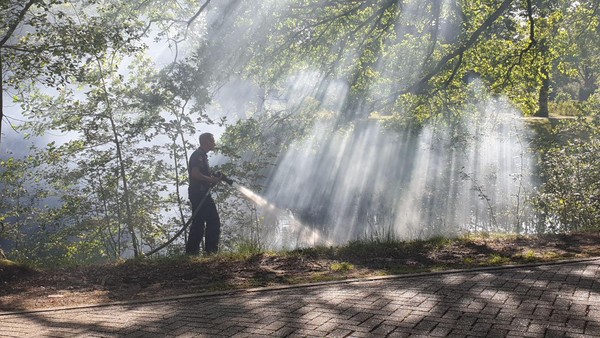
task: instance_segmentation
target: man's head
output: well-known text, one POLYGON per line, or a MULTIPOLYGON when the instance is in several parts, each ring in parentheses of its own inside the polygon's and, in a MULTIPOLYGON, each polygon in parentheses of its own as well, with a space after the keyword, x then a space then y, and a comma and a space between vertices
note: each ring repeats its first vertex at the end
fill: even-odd
POLYGON ((204 133, 199 136, 200 146, 205 152, 209 151, 214 150, 215 146, 215 140, 213 134, 209 133, 204 133))

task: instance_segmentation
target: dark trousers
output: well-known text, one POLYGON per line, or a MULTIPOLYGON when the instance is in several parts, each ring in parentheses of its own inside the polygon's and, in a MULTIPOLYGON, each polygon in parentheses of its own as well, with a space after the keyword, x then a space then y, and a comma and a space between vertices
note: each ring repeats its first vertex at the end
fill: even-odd
MULTIPOLYGON (((215 253, 218 251, 218 247, 220 234, 220 218, 214 201, 209 194, 204 201, 192 223, 186 245, 186 254, 194 255, 199 254, 201 241, 202 242, 203 237, 205 240, 204 247, 205 253, 215 253)), ((205 194, 190 196, 192 206, 192 210, 196 210, 205 194)))

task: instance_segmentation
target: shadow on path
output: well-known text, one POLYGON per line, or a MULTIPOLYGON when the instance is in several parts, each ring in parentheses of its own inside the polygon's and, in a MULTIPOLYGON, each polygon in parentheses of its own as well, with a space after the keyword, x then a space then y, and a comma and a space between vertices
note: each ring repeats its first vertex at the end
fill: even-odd
POLYGON ((362 337, 367 336, 388 337, 405 336, 529 336, 533 337, 600 336, 600 260, 592 261, 435 274, 419 276, 335 283, 326 285, 286 288, 278 290, 242 292, 150 303, 128 304, 79 309, 0 315, 0 336, 67 336, 74 335, 97 336, 208 336, 212 337, 251 336, 301 337, 316 336, 362 337))

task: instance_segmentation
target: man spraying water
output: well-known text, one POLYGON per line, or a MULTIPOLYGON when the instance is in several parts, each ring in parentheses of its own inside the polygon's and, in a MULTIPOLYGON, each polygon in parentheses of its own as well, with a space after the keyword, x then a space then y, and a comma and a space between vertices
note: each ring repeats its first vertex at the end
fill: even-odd
POLYGON ((171 243, 177 238, 192 224, 188 240, 186 244, 186 254, 191 255, 195 255, 199 254, 200 244, 205 237, 205 244, 204 248, 207 253, 214 253, 218 251, 219 238, 220 234, 220 220, 215 203, 210 194, 210 188, 219 182, 223 181, 230 185, 234 184, 233 180, 218 172, 213 174, 208 163, 208 158, 207 153, 215 148, 214 136, 209 133, 200 134, 200 147, 191 155, 188 168, 189 184, 188 192, 192 207, 192 216, 188 221, 176 234, 163 244, 143 254, 150 255, 157 253, 171 243))
POLYGON ((200 245, 204 237, 204 251, 209 254, 218 252, 221 223, 220 225, 220 218, 215 203, 210 194, 210 188, 214 185, 218 184, 221 180, 220 175, 213 175, 209 165, 207 153, 215 149, 215 141, 214 136, 210 133, 204 133, 199 136, 200 147, 191 154, 188 167, 189 185, 188 192, 193 211, 200 208, 193 220, 190 229, 188 240, 186 244, 186 254, 191 255, 199 255, 200 245))

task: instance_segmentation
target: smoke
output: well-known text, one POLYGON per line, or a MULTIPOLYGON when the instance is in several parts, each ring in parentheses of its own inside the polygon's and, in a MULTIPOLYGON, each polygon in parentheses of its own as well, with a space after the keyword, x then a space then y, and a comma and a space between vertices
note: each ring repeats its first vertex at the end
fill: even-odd
MULTIPOLYGON (((501 99, 482 102, 475 113, 450 120, 434 120, 424 126, 389 129, 378 119, 352 119, 343 129, 338 122, 355 111, 344 111, 348 96, 352 94, 347 78, 365 64, 356 61, 366 55, 357 42, 344 44, 338 41, 331 46, 331 54, 340 56, 334 61, 338 74, 326 76, 308 66, 300 72, 293 67, 281 70, 281 82, 293 73, 279 97, 287 99, 285 113, 306 105, 305 97, 316 97, 320 110, 332 115, 316 121, 305 136, 285 149, 266 181, 262 197, 248 190, 240 189, 243 194, 255 202, 263 215, 263 222, 271 227, 271 242, 279 246, 294 246, 339 243, 358 238, 416 238, 476 231, 527 231, 523 206, 530 185, 532 160, 527 148, 526 130, 517 111, 501 99), (338 54, 337 49, 353 46, 338 54), (316 86, 320 89, 319 95, 314 95, 316 86)), ((149 53, 159 67, 174 59, 183 60, 195 47, 203 57, 202 69, 211 69, 207 77, 220 88, 210 88, 213 101, 201 110, 212 117, 227 117, 230 123, 274 108, 268 106, 269 88, 260 88, 256 83, 267 83, 271 64, 249 64, 253 54, 269 46, 274 16, 294 9, 285 1, 248 2, 223 1, 212 3, 210 10, 197 19, 196 40, 173 50, 153 44, 149 53), (257 76, 250 79, 244 78, 241 69, 253 68, 257 76)), ((374 78, 363 94, 373 101, 385 100, 419 80, 433 65, 433 41, 450 42, 458 38, 460 18, 438 12, 450 11, 448 1, 442 1, 437 14, 418 0, 399 3, 399 13, 393 34, 389 35, 373 64, 367 65, 374 78), (431 24, 423 31, 418 24, 425 16, 431 24)), ((223 133, 223 127, 196 123, 197 130, 213 132, 218 137, 223 133)), ((226 158, 217 156, 210 161, 213 165, 225 162, 226 158)), ((362 116, 372 113, 365 107, 362 116)))
MULTIPOLYGON (((526 231, 524 200, 531 187, 532 157, 527 148, 527 131, 518 112, 503 100, 494 100, 481 104, 477 112, 462 117, 453 123, 434 122, 418 128, 408 127, 397 131, 384 128, 379 120, 355 121, 350 129, 338 130, 333 122, 320 121, 315 124, 309 137, 293 144, 282 157, 271 176, 265 189, 264 196, 281 210, 288 210, 292 217, 279 216, 280 220, 292 221, 318 232, 324 242, 341 243, 360 238, 389 238, 410 239, 477 231, 505 232, 510 231, 526 231)), ((299 236, 298 243, 312 243, 313 239, 299 236)))
MULTIPOLYGON (((295 72, 290 70, 285 93, 288 111, 300 110, 311 103, 305 98, 312 98, 319 103, 317 110, 327 116, 316 121, 305 136, 286 147, 266 180, 262 198, 268 207, 260 207, 271 243, 279 246, 341 243, 360 238, 388 238, 411 239, 442 235, 449 236, 476 231, 528 233, 526 200, 531 189, 533 160, 528 145, 528 132, 518 111, 502 98, 490 98, 443 118, 432 119, 425 125, 388 129, 383 119, 366 119, 375 109, 364 104, 350 108, 345 104, 353 93, 344 75, 352 75, 354 70, 365 66, 360 60, 364 51, 351 43, 342 45, 331 43, 331 53, 340 56, 336 61, 339 73, 336 77, 308 68, 295 72)), ((433 7, 414 1, 399 4, 393 34, 388 35, 374 63, 368 65, 374 78, 361 91, 363 99, 356 102, 388 102, 391 95, 404 92, 436 66, 433 56, 436 43, 451 43, 460 37, 461 18, 449 2, 443 1, 433 7), (423 20, 433 24, 420 28, 423 20)), ((475 82, 470 82, 476 90, 484 90, 475 82)), ((490 97, 479 93, 473 93, 478 97, 490 97)))

